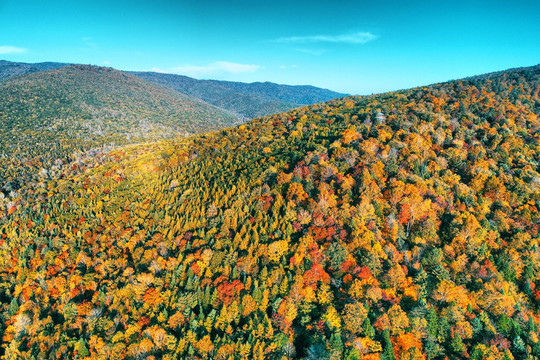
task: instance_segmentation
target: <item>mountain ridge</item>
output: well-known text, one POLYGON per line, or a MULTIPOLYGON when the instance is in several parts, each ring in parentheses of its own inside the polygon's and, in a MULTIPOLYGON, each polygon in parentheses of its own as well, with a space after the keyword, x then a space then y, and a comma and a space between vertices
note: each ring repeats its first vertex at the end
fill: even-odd
MULTIPOLYGON (((246 83, 214 80, 199 80, 183 75, 138 71, 124 71, 151 82, 166 86, 189 96, 198 98, 208 103, 233 113, 244 120, 246 120, 289 110, 293 108, 320 102, 348 95, 308 85, 284 85, 267 82, 246 83)), ((0 60, 0 81, 16 76, 20 76, 41 71, 54 69, 73 64, 55 63, 50 62, 33 64, 29 63, 19 63, 0 60)))
POLYGON ((152 72, 131 72, 131 73, 148 81, 167 86, 175 90, 201 99, 216 106, 223 108, 236 114, 243 119, 247 120, 267 114, 288 110, 298 106, 295 104, 282 102, 270 99, 262 99, 253 95, 233 91, 218 84, 213 84, 211 81, 194 79, 186 76, 173 74, 168 74, 152 72))
POLYGON ((13 62, 5 60, 0 60, 0 81, 13 77, 17 76, 21 76, 42 71, 57 69, 58 68, 69 65, 71 65, 67 63, 47 62, 35 63, 31 63, 13 62))
POLYGON ((335 98, 348 95, 329 90, 319 88, 309 85, 285 85, 268 82, 260 82, 248 83, 214 80, 198 80, 182 75, 168 74, 153 72, 130 72, 147 80, 162 84, 184 93, 198 97, 210 103, 234 112, 247 119, 264 116, 298 107, 325 101, 335 98))

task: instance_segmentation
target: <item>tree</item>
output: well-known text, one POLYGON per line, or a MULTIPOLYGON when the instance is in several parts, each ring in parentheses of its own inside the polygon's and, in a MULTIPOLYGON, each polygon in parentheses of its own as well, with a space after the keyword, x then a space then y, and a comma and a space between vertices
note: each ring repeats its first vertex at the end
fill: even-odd
POLYGON ((86 342, 81 338, 76 344, 74 350, 78 356, 80 358, 84 358, 90 356, 90 352, 88 350, 86 346, 86 342))
POLYGON ((455 333, 451 340, 450 345, 450 350, 460 356, 464 353, 466 348, 462 341, 462 339, 459 333, 455 333))
POLYGON ((398 335, 403 332, 407 328, 409 327, 409 320, 405 312, 401 308, 398 304, 394 304, 388 311, 388 316, 390 323, 390 330, 393 335, 398 335))
POLYGON ((384 346, 384 350, 381 356, 381 360, 396 360, 396 359, 392 343, 390 338, 390 334, 387 328, 383 332, 384 346))
MULTIPOLYGON (((365 322, 369 321, 368 317, 368 312, 362 303, 354 303, 352 304, 346 304, 344 308, 342 317, 344 324, 344 329, 349 331, 354 334, 359 334, 366 331, 371 331, 371 329, 367 330, 364 327, 365 322)), ((370 326, 371 328, 371 324, 366 324, 370 326)))
POLYGON ((329 343, 329 359, 331 360, 335 360, 342 359, 343 357, 343 343, 341 337, 338 333, 334 333, 331 337, 329 343))

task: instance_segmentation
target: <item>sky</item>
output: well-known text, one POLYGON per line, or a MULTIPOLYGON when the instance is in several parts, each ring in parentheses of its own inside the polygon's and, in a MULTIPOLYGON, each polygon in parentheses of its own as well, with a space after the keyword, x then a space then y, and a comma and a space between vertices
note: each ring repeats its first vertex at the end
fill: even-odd
POLYGON ((0 59, 27 62, 51 61, 109 66, 122 70, 156 71, 181 74, 200 79, 214 79, 249 82, 264 81, 295 85, 313 85, 347 93, 364 95, 420 86, 510 68, 540 64, 540 1, 525 1, 515 0, 463 1, 309 0, 222 0, 130 1, 74 0, 66 1, 0 0, 0 59))

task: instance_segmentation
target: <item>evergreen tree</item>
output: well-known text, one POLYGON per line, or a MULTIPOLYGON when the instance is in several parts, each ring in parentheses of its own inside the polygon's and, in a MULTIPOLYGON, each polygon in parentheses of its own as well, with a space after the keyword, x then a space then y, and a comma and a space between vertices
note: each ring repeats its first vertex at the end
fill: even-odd
POLYGON ((388 329, 383 330, 384 349, 380 359, 385 360, 396 360, 396 359, 392 343, 390 338, 390 334, 388 329))
POLYGON ((371 324, 369 317, 366 317, 363 324, 363 332, 365 336, 371 338, 369 339, 374 339, 375 334, 375 330, 371 324))
POLYGON ((465 350, 465 345, 463 344, 461 336, 457 333, 455 333, 450 343, 450 350, 456 354, 459 355, 463 354, 465 350))
POLYGON ((86 343, 82 338, 76 343, 74 351, 75 350, 77 354, 78 359, 79 358, 84 358, 89 356, 90 354, 89 350, 87 348, 86 343))
POLYGON ((329 351, 330 359, 341 359, 342 357, 343 352, 344 348, 343 343, 341 337, 339 333, 333 333, 331 337, 329 343, 329 351))

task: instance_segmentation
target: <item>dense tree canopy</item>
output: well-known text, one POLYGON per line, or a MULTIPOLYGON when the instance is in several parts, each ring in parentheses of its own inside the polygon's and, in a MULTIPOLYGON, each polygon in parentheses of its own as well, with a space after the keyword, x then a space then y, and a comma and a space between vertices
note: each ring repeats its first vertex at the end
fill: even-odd
POLYGON ((241 126, 186 139, 126 147, 82 158, 59 168, 57 175, 35 182, 0 200, 0 311, 1 355, 6 359, 176 359, 445 359, 524 359, 540 357, 539 331, 540 321, 540 247, 540 120, 540 67, 534 67, 381 95, 345 98, 251 121, 241 126))
POLYGON ((109 68, 79 65, 73 65, 0 81, 0 191, 9 192, 17 189, 25 183, 34 181, 37 175, 47 176, 51 172, 56 172, 58 166, 83 155, 89 150, 95 153, 100 146, 107 148, 134 143, 149 142, 215 130, 238 123, 238 118, 231 113, 164 87, 149 83, 131 75, 109 68))

